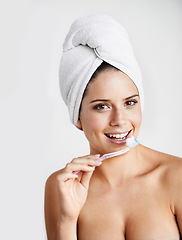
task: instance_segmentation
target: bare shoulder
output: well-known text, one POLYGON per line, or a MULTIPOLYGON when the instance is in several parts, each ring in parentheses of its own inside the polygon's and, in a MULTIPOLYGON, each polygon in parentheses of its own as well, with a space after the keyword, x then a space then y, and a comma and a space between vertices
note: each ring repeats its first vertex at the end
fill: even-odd
POLYGON ((158 169, 160 169, 159 174, 160 178, 162 182, 162 186, 165 187, 166 191, 168 191, 169 194, 171 199, 171 208, 173 209, 173 213, 176 214, 178 208, 179 209, 180 207, 180 215, 182 212, 182 204, 181 206, 182 198, 182 158, 168 154, 156 151, 152 149, 146 148, 145 151, 146 157, 155 165, 159 166, 158 169))
POLYGON ((176 181, 181 180, 181 184, 182 182, 182 158, 176 156, 170 155, 165 154, 167 155, 166 158, 166 163, 167 171, 169 175, 170 180, 175 183, 176 181))
POLYGON ((45 185, 45 199, 44 203, 45 219, 46 226, 47 236, 49 236, 49 239, 56 239, 56 228, 58 219, 59 209, 59 202, 57 188, 57 176, 61 173, 62 169, 51 174, 48 178, 45 185))
POLYGON ((148 160, 147 163, 153 171, 150 171, 153 173, 152 182, 156 182, 158 187, 157 189, 161 194, 162 198, 165 199, 165 202, 169 208, 171 212, 175 217, 179 228, 182 234, 182 178, 182 158, 168 154, 160 152, 154 150, 149 148, 143 147, 141 150, 145 160, 148 160))
POLYGON ((167 154, 162 153, 160 154, 162 161, 161 159, 162 165, 163 165, 165 170, 163 175, 164 177, 164 185, 167 190, 168 190, 170 197, 170 207, 172 211, 173 215, 175 215, 177 220, 180 231, 182 231, 182 184, 182 158, 167 154))
POLYGON ((45 184, 45 205, 47 203, 46 201, 50 199, 50 197, 52 201, 54 197, 55 199, 57 196, 57 177, 61 172, 63 170, 58 170, 60 171, 57 171, 51 174, 48 178, 45 184))
POLYGON ((166 182, 166 185, 173 187, 181 182, 182 185, 182 158, 165 153, 160 152, 146 147, 143 147, 143 154, 145 159, 148 159, 149 164, 155 169, 156 165, 160 173, 161 178, 166 182))
POLYGON ((56 171, 51 174, 47 179, 45 186, 46 188, 50 186, 51 185, 52 187, 52 184, 55 184, 57 180, 58 175, 62 172, 62 168, 61 170, 56 171))
POLYGON ((182 199, 182 158, 171 155, 166 155, 166 164, 165 162, 166 168, 166 176, 167 182, 171 187, 171 196, 173 200, 174 205, 178 202, 180 201, 181 203, 182 199))
POLYGON ((160 162, 161 166, 162 166, 166 169, 165 170, 166 175, 171 183, 175 183, 176 179, 180 178, 182 181, 182 158, 172 155, 156 151, 156 153, 160 162))
POLYGON ((182 192, 182 158, 175 156, 167 154, 164 154, 163 163, 165 167, 166 171, 165 170, 167 183, 171 186, 171 187, 173 195, 176 194, 176 190, 177 192, 180 188, 182 192))
POLYGON ((182 169, 182 158, 176 156, 161 152, 157 151, 156 150, 145 147, 142 148, 144 149, 143 152, 144 152, 146 157, 152 162, 157 164, 158 163, 161 167, 165 167, 167 172, 172 174, 177 171, 179 171, 179 173, 182 169))
POLYGON ((46 211, 49 206, 50 208, 50 205, 54 205, 56 207, 58 201, 57 186, 57 179, 58 175, 62 172, 62 168, 61 170, 55 172, 50 175, 47 180, 45 186, 45 209, 46 211))

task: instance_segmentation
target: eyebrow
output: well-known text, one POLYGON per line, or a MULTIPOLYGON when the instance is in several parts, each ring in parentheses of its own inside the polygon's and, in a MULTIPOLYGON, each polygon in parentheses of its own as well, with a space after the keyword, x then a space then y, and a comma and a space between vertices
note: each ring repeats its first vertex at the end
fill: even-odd
POLYGON ((129 97, 125 98, 125 100, 127 100, 134 97, 139 97, 139 95, 137 94, 135 94, 129 97))
MULTIPOLYGON (((94 100, 93 100, 89 103, 93 103, 98 101, 103 102, 107 102, 111 100, 105 99, 96 99, 94 100)), ((128 97, 123 100, 127 100, 132 98, 135 97, 139 97, 139 95, 138 94, 134 94, 134 95, 128 97)))

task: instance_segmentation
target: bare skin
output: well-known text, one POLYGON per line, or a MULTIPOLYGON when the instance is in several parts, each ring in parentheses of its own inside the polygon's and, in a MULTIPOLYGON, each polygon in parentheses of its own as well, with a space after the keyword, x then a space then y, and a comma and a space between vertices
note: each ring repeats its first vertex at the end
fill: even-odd
POLYGON ((91 155, 81 157, 74 159, 64 168, 49 177, 46 184, 45 195, 45 217, 48 240, 111 240, 179 240, 182 232, 182 159, 153 150, 140 145, 122 155, 106 160, 100 165, 97 160, 99 157, 94 154, 103 154, 116 151, 125 148, 126 144, 121 141, 108 138, 105 134, 120 132, 125 132, 130 130, 136 138, 139 132, 141 121, 141 114, 140 101, 136 87, 130 79, 124 74, 119 71, 108 71, 100 74, 94 82, 89 85, 88 92, 82 103, 82 109, 78 123, 78 127, 83 130, 90 144, 90 151, 91 155), (73 171, 81 170, 82 172, 77 178, 73 171))
POLYGON ((140 151, 141 166, 141 171, 134 175, 127 178, 118 177, 111 181, 102 176, 102 168, 104 168, 104 164, 95 171, 91 180, 88 195, 87 201, 81 211, 78 222, 78 240, 84 240, 86 235, 88 240, 105 240, 110 239, 117 240, 121 239, 134 240, 140 240, 144 239, 149 240, 169 240, 180 239, 180 233, 176 222, 175 215, 176 214, 179 227, 182 229, 181 209, 176 209, 175 202, 177 202, 181 208, 182 198, 182 194, 174 190, 178 187, 182 189, 182 185, 179 184, 179 180, 182 175, 182 163, 181 159, 149 149, 143 146, 138 146, 138 151, 140 151))

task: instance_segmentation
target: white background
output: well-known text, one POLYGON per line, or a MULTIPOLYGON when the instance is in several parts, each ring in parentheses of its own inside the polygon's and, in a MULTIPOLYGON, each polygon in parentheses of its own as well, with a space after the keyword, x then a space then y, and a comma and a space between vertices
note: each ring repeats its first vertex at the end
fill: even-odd
POLYGON ((58 71, 62 48, 62 43, 70 25, 76 18, 95 13, 102 13, 109 14, 121 23, 127 30, 134 49, 135 54, 142 72, 145 97, 145 103, 142 128, 140 138, 141 143, 157 150, 182 157, 181 137, 182 133, 181 125, 182 121, 181 95, 182 85, 182 0, 94 0, 90 1, 80 0, 69 0, 63 1, 59 0, 10 0, 1 2, 0 10, 1 40, 0 49, 1 68, 0 75, 0 159, 1 163, 0 174, 0 214, 1 222, 0 239, 36 240, 45 239, 43 204, 44 198, 44 185, 47 177, 53 172, 61 168, 74 157, 88 153, 88 144, 82 132, 76 129, 69 121, 67 109, 60 96, 58 78, 58 71))

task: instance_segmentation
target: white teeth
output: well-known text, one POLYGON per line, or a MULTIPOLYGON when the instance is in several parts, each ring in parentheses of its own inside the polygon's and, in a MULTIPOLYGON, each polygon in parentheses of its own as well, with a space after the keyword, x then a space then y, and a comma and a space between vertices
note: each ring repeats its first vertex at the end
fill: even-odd
POLYGON ((117 138, 117 139, 121 139, 127 136, 128 132, 127 133, 119 134, 106 134, 110 137, 117 138))

